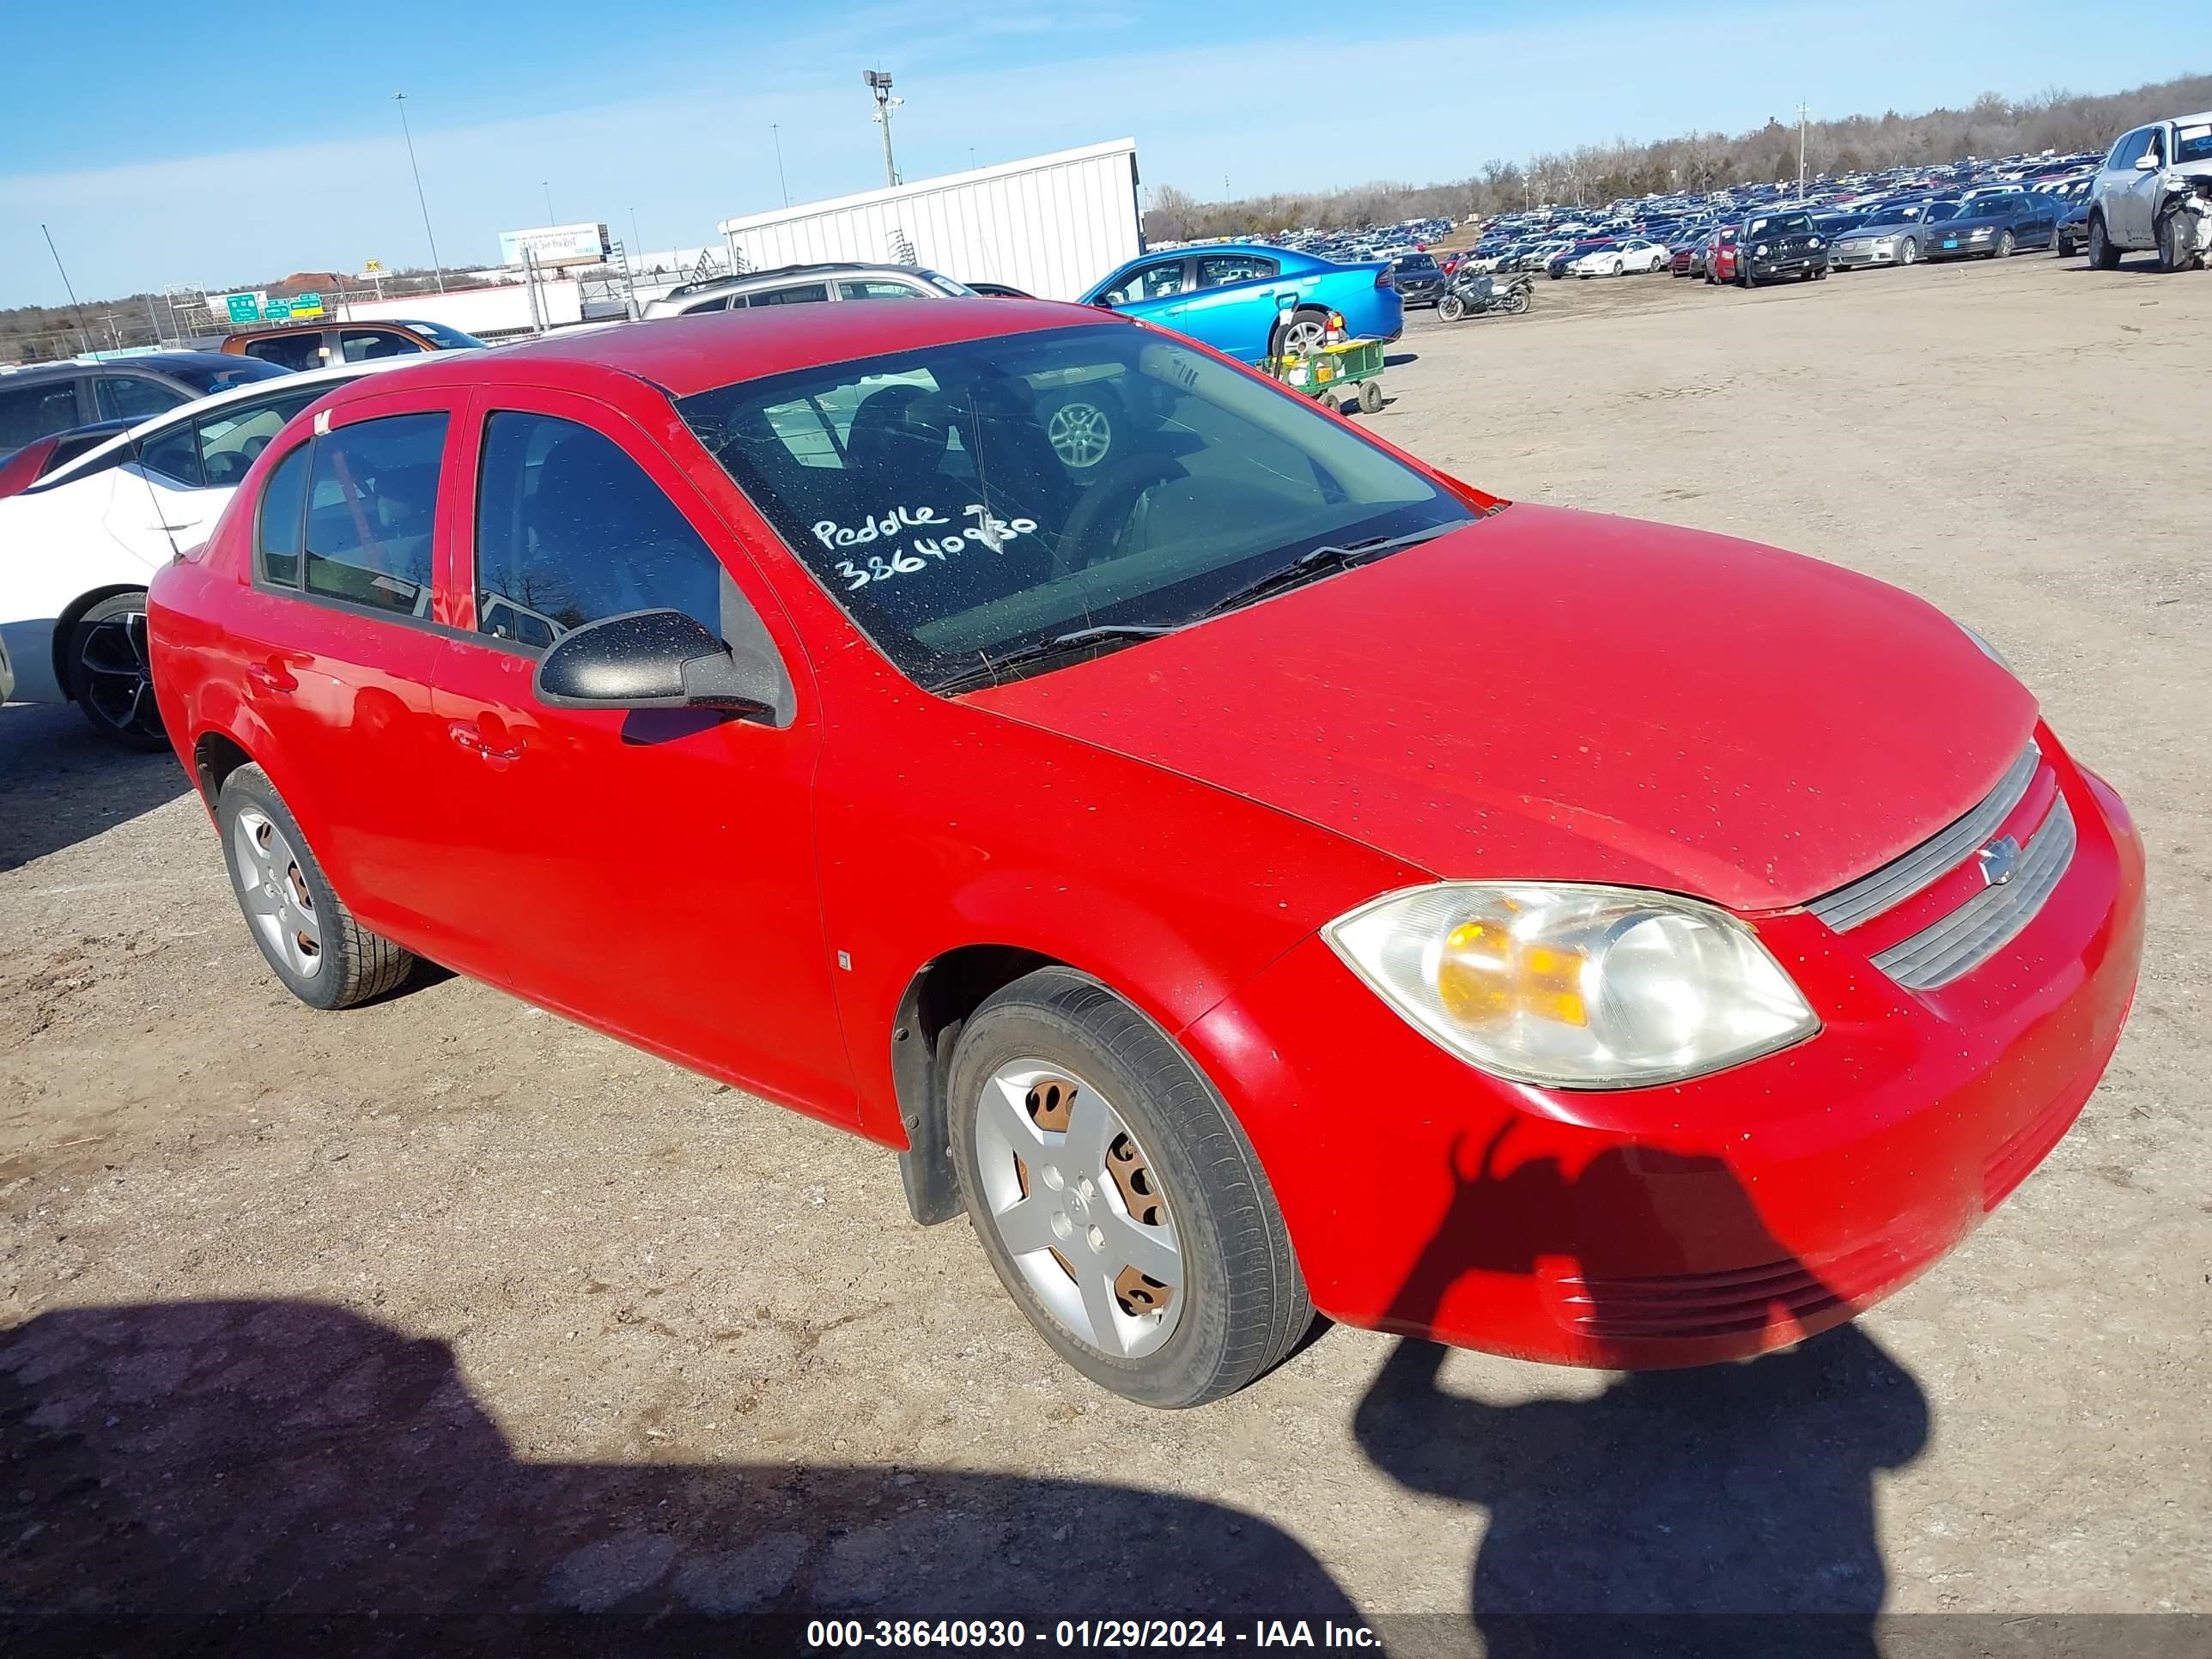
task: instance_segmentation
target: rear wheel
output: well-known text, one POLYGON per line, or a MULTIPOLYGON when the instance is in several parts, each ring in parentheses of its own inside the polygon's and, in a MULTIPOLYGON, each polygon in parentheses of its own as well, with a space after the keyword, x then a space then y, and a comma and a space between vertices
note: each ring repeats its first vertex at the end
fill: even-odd
POLYGON ((413 961, 409 951, 361 927, 333 890, 295 818, 262 769, 248 763, 228 775, 218 793, 216 815, 234 890, 257 946, 280 981, 301 1001, 323 1011, 346 1007, 393 989, 405 978, 413 961))
POLYGON ((963 1195, 984 1251, 1015 1303, 1060 1357, 1103 1387, 1142 1403, 1170 1409, 1200 1405, 1245 1386, 1285 1355, 1311 1321, 1311 1308, 1279 1212, 1255 1152, 1216 1091, 1156 1026, 1101 985, 1070 970, 1048 968, 995 993, 966 1024, 953 1057, 950 1088, 951 1140, 963 1195))
POLYGON ((1526 312, 1529 305, 1529 296, 1527 290, 1517 288, 1509 291, 1502 301, 1500 308, 1507 315, 1516 315, 1526 312))
POLYGON ((67 650, 68 688, 73 700, 101 736, 124 747, 152 752, 168 746, 151 684, 145 592, 137 591, 109 596, 90 607, 72 626, 67 650))
POLYGON ((1362 411, 1371 414, 1378 411, 1383 407, 1384 396, 1379 381, 1367 380, 1359 383, 1358 389, 1358 404, 1362 411))
POLYGON ((1327 312, 1317 308, 1304 307, 1295 312, 1291 321, 1277 325, 1270 353, 1273 357, 1302 354, 1313 350, 1326 342, 1328 326, 1327 312))
POLYGON ((2098 270, 2109 270, 2116 269, 2120 260, 2120 252, 2111 241, 2100 214, 2093 214, 2088 220, 2087 249, 2089 265, 2098 270))

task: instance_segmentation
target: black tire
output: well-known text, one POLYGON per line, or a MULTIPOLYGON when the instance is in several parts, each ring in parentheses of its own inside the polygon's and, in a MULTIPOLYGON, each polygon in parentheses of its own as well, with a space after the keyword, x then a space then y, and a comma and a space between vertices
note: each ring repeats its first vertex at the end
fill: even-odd
POLYGON ((2100 214, 2092 213, 2088 221, 2087 248, 2088 263, 2093 268, 2102 270, 2116 270, 2120 261, 2120 251, 2111 243, 2100 214))
POLYGON ((2069 240, 2061 235, 2054 234, 2052 246, 2057 257, 2063 258, 2070 258, 2075 251, 2069 240))
POLYGON ((2200 257, 2193 248, 2185 252, 2179 244, 2180 213, 2175 212, 2166 215, 2157 224, 2155 239, 2157 246, 2159 269, 2163 271, 2174 272, 2190 270, 2197 264, 2200 257))
POLYGON ((2000 234, 1991 256, 1995 259, 2008 259, 2014 251, 2016 244, 2014 234, 2010 229, 2006 229, 2000 234))
POLYGON ((303 1003, 326 1011, 348 1007, 395 989, 406 977, 414 959, 406 950, 362 927, 333 890, 295 819, 261 769, 250 763, 230 773, 218 792, 216 815, 226 864, 250 934, 277 979, 303 1003), (291 877, 296 908, 311 916, 319 937, 314 970, 303 973, 282 956, 263 926, 264 920, 284 921, 258 915, 249 900, 259 884, 241 864, 240 836, 252 836, 251 820, 242 832, 240 819, 255 814, 273 827, 292 854, 279 878, 291 877))
POLYGON ((1440 319, 1447 322, 1457 322, 1466 314, 1465 302, 1456 295, 1448 295, 1438 302, 1437 309, 1440 319))
POLYGON ((1282 357, 1296 336, 1317 329, 1323 337, 1328 328, 1328 313, 1325 309, 1303 307, 1296 309, 1289 324, 1277 323, 1271 334, 1268 356, 1272 358, 1282 357))
POLYGON ((1749 290, 1758 285, 1747 261, 1740 264, 1736 283, 1739 287, 1749 290))
POLYGON ((69 695, 100 736, 124 748, 152 753, 169 747, 153 690, 148 650, 146 594, 140 590, 108 596, 90 607, 71 625, 65 662, 69 695))
POLYGON ((960 1189, 979 1240, 1007 1292, 1055 1352, 1100 1386, 1142 1404, 1170 1410, 1198 1406, 1237 1391, 1281 1361, 1312 1322, 1312 1307, 1279 1212, 1253 1147, 1216 1090, 1156 1025, 1101 984, 1071 969, 1051 968, 1030 974, 992 995, 965 1024, 952 1058, 949 1086, 951 1143, 960 1189), (990 1212, 978 1147, 977 1123, 984 1090, 1000 1068, 1026 1059, 1062 1066, 1103 1092, 1144 1150, 1170 1217, 1184 1267, 1183 1307, 1171 1333, 1154 1352, 1133 1358, 1109 1354, 1076 1336, 1043 1303, 1001 1239, 990 1212))
POLYGON ((1384 403, 1384 396, 1379 382, 1372 380, 1360 382, 1358 388, 1358 406, 1364 412, 1371 414, 1381 410, 1384 403))
POLYGON ((1516 315, 1524 313, 1529 307, 1529 295, 1526 290, 1516 289, 1509 291, 1501 302, 1500 308, 1506 315, 1516 315))
POLYGON ((1909 266, 1919 262, 1919 246, 1917 238, 1907 236, 1900 246, 1900 264, 1909 266))

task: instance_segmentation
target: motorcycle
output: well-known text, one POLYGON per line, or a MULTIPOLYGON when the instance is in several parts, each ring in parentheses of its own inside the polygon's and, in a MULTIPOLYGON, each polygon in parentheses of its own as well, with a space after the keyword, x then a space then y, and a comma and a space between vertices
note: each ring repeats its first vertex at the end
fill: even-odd
POLYGON ((1517 276, 1509 283, 1500 286, 1490 274, 1455 270, 1447 290, 1437 304, 1438 315, 1443 321, 1453 322, 1471 315, 1496 312, 1516 316, 1528 310, 1534 283, 1527 275, 1517 276))

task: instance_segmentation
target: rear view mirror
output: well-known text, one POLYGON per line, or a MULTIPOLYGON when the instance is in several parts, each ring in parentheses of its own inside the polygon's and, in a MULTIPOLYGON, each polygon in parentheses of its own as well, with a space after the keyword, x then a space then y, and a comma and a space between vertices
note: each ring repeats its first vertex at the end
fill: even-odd
POLYGON ((778 666, 753 649, 735 654, 699 622, 672 609, 629 613, 586 624, 562 636, 539 662, 532 683, 537 699, 549 707, 578 708, 706 708, 750 714, 771 713, 779 703, 782 680, 778 666))

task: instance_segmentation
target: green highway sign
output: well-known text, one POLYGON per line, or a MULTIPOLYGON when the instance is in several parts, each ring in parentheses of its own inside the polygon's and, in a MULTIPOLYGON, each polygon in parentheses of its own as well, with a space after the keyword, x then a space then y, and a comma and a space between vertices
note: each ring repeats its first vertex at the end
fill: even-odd
POLYGON ((234 324, 250 324, 261 319, 259 296, 251 294, 234 294, 225 297, 228 320, 234 324))

